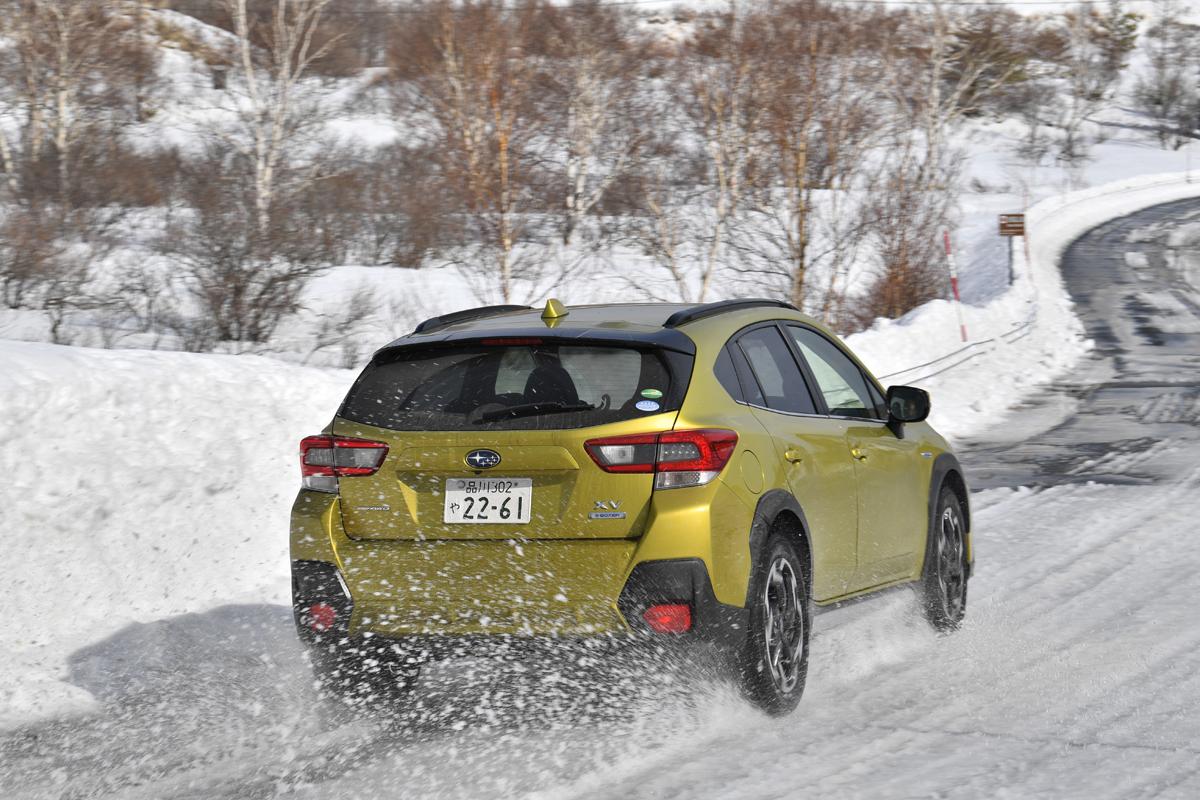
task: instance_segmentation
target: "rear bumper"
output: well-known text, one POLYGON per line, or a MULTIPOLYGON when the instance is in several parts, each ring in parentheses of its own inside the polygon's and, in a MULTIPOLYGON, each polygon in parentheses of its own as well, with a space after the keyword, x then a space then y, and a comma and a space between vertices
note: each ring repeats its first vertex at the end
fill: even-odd
POLYGON ((377 636, 392 640, 451 640, 451 647, 468 640, 560 641, 644 638, 712 642, 741 641, 748 615, 743 607, 749 560, 748 542, 740 536, 714 535, 714 531, 749 529, 752 510, 743 509, 732 493, 717 480, 708 486, 666 493, 655 502, 646 533, 637 539, 359 541, 348 538, 342 528, 337 497, 302 490, 293 508, 291 542, 293 565, 308 561, 336 568, 348 605, 344 636, 377 636), (651 634, 641 616, 649 604, 687 602, 693 609, 693 628, 684 634, 651 634))
POLYGON ((573 614, 566 614, 548 629, 527 628, 524 632, 499 631, 481 634, 474 625, 449 630, 426 621, 420 628, 399 631, 374 623, 353 600, 335 564, 312 561, 292 561, 293 612, 300 638, 324 653, 343 651, 353 654, 367 654, 399 664, 412 665, 441 658, 481 656, 496 657, 522 657, 532 653, 567 649, 604 652, 648 645, 658 648, 681 649, 707 645, 730 651, 745 638, 748 610, 717 602, 706 568, 700 559, 676 559, 640 563, 632 569, 613 605, 620 625, 584 633, 572 629, 573 614), (692 610, 692 628, 684 634, 659 634, 651 631, 641 616, 649 606, 662 603, 688 603, 692 610), (308 610, 316 603, 328 604, 337 611, 336 623, 328 631, 313 631, 308 610))
POLYGON ((633 634, 655 639, 672 638, 704 642, 728 647, 735 646, 744 638, 749 617, 748 609, 722 604, 716 599, 707 569, 701 559, 672 559, 639 563, 632 570, 617 601, 618 609, 633 634), (665 636, 651 632, 642 617, 643 612, 652 605, 665 602, 689 603, 692 609, 693 626, 689 633, 665 636))

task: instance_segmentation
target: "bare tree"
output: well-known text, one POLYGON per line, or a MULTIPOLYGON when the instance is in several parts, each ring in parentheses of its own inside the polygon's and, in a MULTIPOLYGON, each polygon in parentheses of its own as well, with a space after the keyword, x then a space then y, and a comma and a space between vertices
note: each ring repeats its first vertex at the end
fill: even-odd
POLYGON ((698 270, 692 279, 680 284, 680 299, 688 302, 705 300, 718 270, 725 260, 728 229, 754 184, 768 142, 764 124, 768 89, 772 76, 764 69, 766 48, 761 48, 759 18, 741 13, 736 6, 700 31, 677 62, 672 82, 675 96, 685 115, 684 134, 698 141, 708 175, 694 212, 702 221, 703 229, 696 232, 700 251, 695 260, 698 270))
POLYGON ((517 295, 517 279, 531 277, 535 265, 521 259, 520 247, 531 236, 529 213, 537 204, 535 144, 545 125, 536 101, 538 79, 535 59, 527 57, 526 20, 494 0, 456 5, 444 1, 430 8, 428 28, 412 31, 414 39, 402 40, 402 71, 409 79, 397 85, 397 110, 430 121, 437 134, 433 157, 438 164, 442 189, 466 225, 466 238, 449 259, 474 280, 477 294, 509 302, 517 295))
POLYGON ((601 5, 597 0, 579 0, 561 10, 549 5, 540 11, 545 40, 541 45, 549 62, 543 72, 546 90, 542 95, 551 150, 562 150, 562 243, 571 244, 585 217, 602 202, 607 192, 634 167, 637 153, 649 138, 643 127, 648 121, 640 104, 639 75, 648 54, 635 43, 628 14, 601 5))
POLYGON ((349 369, 357 366, 362 358, 364 341, 369 341, 370 325, 380 313, 380 307, 374 287, 361 283, 337 309, 318 313, 311 347, 302 363, 308 364, 318 353, 336 349, 339 353, 339 366, 349 369))
POLYGON ((327 265, 322 261, 320 237, 303 227, 302 220, 277 203, 273 206, 264 232, 257 217, 258 186, 248 158, 232 150, 212 149, 204 159, 185 167, 184 196, 189 207, 170 224, 159 247, 180 264, 179 280, 192 302, 192 309, 182 307, 171 310, 172 326, 181 337, 191 342, 188 349, 206 349, 220 341, 260 344, 267 342, 283 319, 299 309, 300 297, 307 282, 327 265))
POLYGON ((898 110, 908 109, 925 139, 923 162, 940 163, 948 135, 964 118, 977 114, 996 96, 1023 81, 1030 54, 1023 42, 1029 27, 1023 18, 1011 11, 989 8, 963 10, 942 0, 931 0, 930 7, 894 20, 899 34, 881 43, 887 50, 889 68, 882 74, 889 83, 898 110))
POLYGON ((1139 106, 1155 121, 1155 133, 1162 146, 1177 149, 1191 139, 1200 125, 1200 95, 1197 91, 1197 63, 1196 45, 1200 40, 1200 28, 1182 20, 1182 9, 1176 0, 1154 0, 1155 20, 1146 33, 1146 50, 1149 60, 1149 70, 1143 73, 1136 85, 1134 94, 1139 106))
POLYGON ((91 136, 120 103, 118 96, 130 73, 144 73, 152 67, 152 51, 121 6, 102 0, 4 0, 0 5, 0 31, 12 44, 0 57, 0 72, 5 79, 0 84, 0 100, 18 116, 19 142, 12 141, 6 133, 0 133, 0 161, 7 175, 8 188, 15 194, 18 190, 19 175, 49 152, 54 158, 54 192, 60 202, 69 202, 72 193, 76 150, 80 141, 91 136))
POLYGON ((1057 31, 1060 44, 1056 51, 1048 56, 1058 67, 1058 77, 1067 90, 1062 102, 1056 105, 1056 123, 1063 135, 1060 147, 1060 156, 1064 161, 1073 162, 1086 156, 1088 145, 1081 132, 1083 123, 1111 101, 1127 59, 1136 41, 1138 15, 1123 10, 1117 0, 1113 0, 1107 10, 1103 13, 1092 7, 1081 6, 1065 13, 1057 31))
POLYGON ((820 3, 797 3, 780 7, 769 7, 760 21, 759 43, 771 50, 762 67, 770 77, 765 87, 762 126, 767 138, 755 183, 748 193, 743 214, 731 228, 731 242, 738 255, 738 270, 756 276, 768 291, 784 296, 797 306, 827 316, 832 310, 838 279, 853 256, 859 236, 849 198, 860 186, 868 151, 881 133, 880 112, 888 99, 877 89, 881 65, 872 36, 867 35, 875 16, 848 16, 820 3), (822 291, 813 292, 811 269, 818 266, 827 270, 822 291))
MULTIPOLYGON (((313 44, 331 0, 275 0, 265 31, 252 30, 252 19, 247 9, 247 0, 221 0, 231 18, 236 38, 236 52, 231 54, 236 76, 230 88, 238 95, 236 107, 239 125, 233 130, 218 129, 218 135, 249 159, 253 172, 255 220, 261 235, 271 227, 271 213, 280 191, 281 173, 300 158, 299 146, 313 144, 304 138, 332 112, 329 93, 318 96, 301 82, 312 64, 327 53, 335 40, 325 39, 318 47, 313 44), (255 39, 265 41, 264 49, 255 48, 255 39)), ((310 177, 302 170, 290 169, 289 173, 299 186, 288 187, 291 192, 302 188, 310 177)))
POLYGON ((625 237, 665 274, 668 288, 663 292, 640 277, 631 288, 644 295, 660 301, 666 301, 689 297, 692 290, 692 279, 688 266, 694 258, 693 244, 702 232, 698 230, 694 216, 689 214, 689 205, 695 193, 680 186, 672 168, 679 162, 667 155, 645 166, 637 178, 638 207, 625 226, 625 237))
POLYGON ((873 275, 857 303, 856 325, 865 327, 878 317, 898 318, 919 305, 945 295, 946 283, 941 256, 941 230, 950 228, 955 196, 947 187, 953 184, 954 164, 926 162, 924 149, 910 137, 893 145, 888 162, 879 171, 870 188, 869 198, 863 210, 870 233, 870 245, 874 253, 873 275))

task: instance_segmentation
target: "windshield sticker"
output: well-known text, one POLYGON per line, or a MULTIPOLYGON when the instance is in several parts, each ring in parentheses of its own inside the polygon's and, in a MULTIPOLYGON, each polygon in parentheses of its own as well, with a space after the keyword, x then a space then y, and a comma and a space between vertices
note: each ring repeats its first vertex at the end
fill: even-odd
POLYGON ((660 409, 660 404, 651 400, 642 400, 635 403, 635 408, 641 411, 656 411, 660 409))
POLYGON ((645 398, 655 400, 659 399, 663 397, 663 392, 660 390, 651 388, 641 390, 640 395, 645 398))

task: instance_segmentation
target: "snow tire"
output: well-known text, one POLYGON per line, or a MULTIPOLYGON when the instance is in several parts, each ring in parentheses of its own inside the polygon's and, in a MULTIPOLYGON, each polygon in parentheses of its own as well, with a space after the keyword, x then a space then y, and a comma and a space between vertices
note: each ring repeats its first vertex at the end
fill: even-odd
POLYGON ((753 590, 747 635, 738 657, 739 682, 743 695, 752 703, 774 717, 784 715, 795 709, 803 693, 806 681, 811 623, 810 593, 806 574, 792 539, 776 531, 767 539, 752 582, 753 590))
POLYGON ((930 525, 920 592, 923 611, 930 624, 940 632, 949 632, 958 629, 965 615, 969 575, 965 520, 960 499, 951 487, 943 485, 939 493, 937 505, 930 525))

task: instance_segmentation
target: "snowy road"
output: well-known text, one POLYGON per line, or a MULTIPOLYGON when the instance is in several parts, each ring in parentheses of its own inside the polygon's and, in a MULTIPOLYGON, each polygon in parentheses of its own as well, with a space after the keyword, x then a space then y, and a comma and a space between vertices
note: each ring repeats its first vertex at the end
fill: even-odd
POLYGON ((576 664, 466 665, 430 676, 422 706, 387 724, 364 722, 327 730, 315 713, 284 608, 262 605, 233 606, 130 628, 71 657, 71 680, 106 703, 100 715, 60 719, 0 735, 0 797, 29 797, 546 797, 748 798, 803 797, 1200 797, 1200 551, 1193 540, 1200 514, 1200 250, 1193 265, 1181 232, 1200 219, 1200 205, 1194 201, 1153 209, 1101 227, 1076 243, 1065 259, 1064 274, 1097 350, 1080 369, 1015 414, 990 440, 971 444, 963 457, 979 491, 974 495, 978 567, 964 630, 938 638, 919 620, 907 592, 822 615, 817 621, 808 691, 795 716, 767 721, 716 685, 685 690, 673 676, 647 681, 610 674, 598 683, 576 664))

